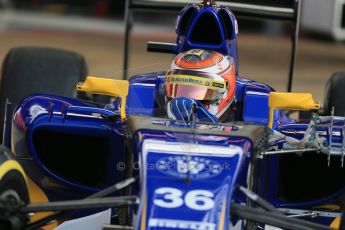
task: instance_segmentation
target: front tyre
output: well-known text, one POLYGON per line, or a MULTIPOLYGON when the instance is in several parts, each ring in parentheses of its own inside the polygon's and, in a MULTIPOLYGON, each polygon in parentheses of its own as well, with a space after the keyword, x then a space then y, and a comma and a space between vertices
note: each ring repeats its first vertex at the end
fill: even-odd
POLYGON ((2 137, 3 124, 6 98, 12 103, 13 110, 23 98, 31 94, 40 93, 54 94, 69 97, 76 97, 77 95, 76 86, 79 81, 84 81, 87 75, 87 67, 84 58, 78 53, 58 49, 46 48, 24 47, 18 47, 10 50, 5 59, 2 65, 0 83, 0 141, 2 137))
MULTIPOLYGON (((19 171, 15 170, 11 170, 6 172, 4 176, 0 180, 0 202, 4 207, 8 208, 12 208, 27 204, 29 203, 29 195, 27 186, 25 180, 23 176, 19 171)), ((16 230, 22 229, 26 225, 28 221, 28 217, 26 215, 18 213, 10 213, 5 210, 7 209, 0 209, 0 229, 5 229, 16 230)))
POLYGON ((333 107, 334 107, 334 115, 339 116, 345 116, 345 93, 344 95, 345 89, 345 72, 338 72, 333 74, 327 82, 325 87, 324 100, 324 111, 325 115, 330 115, 333 107))

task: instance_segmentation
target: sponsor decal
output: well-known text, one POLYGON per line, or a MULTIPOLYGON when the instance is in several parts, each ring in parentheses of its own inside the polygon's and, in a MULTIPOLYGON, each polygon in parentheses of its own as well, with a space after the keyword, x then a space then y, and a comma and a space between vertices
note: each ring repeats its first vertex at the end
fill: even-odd
POLYGON ((168 75, 166 81, 171 84, 179 84, 194 85, 208 87, 206 88, 217 90, 226 88, 226 85, 221 81, 215 80, 199 77, 192 76, 186 75, 174 74, 170 74, 172 75, 168 75))
POLYGON ((222 165, 215 161, 211 160, 207 158, 196 156, 169 156, 171 157, 166 157, 159 159, 156 163, 157 169, 164 174, 178 177, 183 178, 188 177, 192 179, 198 179, 214 177, 221 173, 223 169, 222 165))
POLYGON ((201 56, 205 51, 201 49, 193 49, 189 51, 185 54, 194 55, 201 57, 201 56))
POLYGON ((213 82, 212 81, 212 86, 215 87, 220 88, 224 88, 224 84, 223 83, 213 82))
POLYGON ((195 221, 177 220, 169 219, 165 219, 151 218, 148 223, 149 227, 171 228, 176 229, 187 229, 210 230, 215 230, 216 228, 216 224, 212 223, 199 222, 195 221))

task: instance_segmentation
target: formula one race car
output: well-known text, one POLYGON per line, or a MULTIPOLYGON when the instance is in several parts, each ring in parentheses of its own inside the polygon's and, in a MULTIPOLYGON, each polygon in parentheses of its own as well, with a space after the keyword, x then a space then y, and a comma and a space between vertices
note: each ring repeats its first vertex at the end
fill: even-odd
MULTIPOLYGON (((2 70, 0 102, 3 116, 3 146, 0 151, 0 229, 50 229, 59 224, 58 229, 275 229, 328 229, 345 227, 341 220, 345 190, 344 167, 345 147, 345 120, 342 116, 345 107, 340 96, 345 80, 344 74, 335 74, 328 82, 324 109, 307 93, 276 92, 270 86, 239 77, 236 41, 238 30, 234 13, 227 7, 223 7, 210 0, 206 0, 201 3, 189 4, 180 12, 177 23, 177 44, 149 43, 149 50, 176 53, 175 57, 167 71, 136 75, 127 80, 116 80, 87 76, 83 58, 77 54, 60 50, 37 48, 15 48, 7 55, 2 70), (307 111, 311 119, 296 120, 289 117, 290 111, 307 111)), ((265 15, 290 14, 297 16, 299 3, 294 1, 291 8, 267 7, 245 4, 235 5, 240 12, 253 14, 253 8, 265 15)))

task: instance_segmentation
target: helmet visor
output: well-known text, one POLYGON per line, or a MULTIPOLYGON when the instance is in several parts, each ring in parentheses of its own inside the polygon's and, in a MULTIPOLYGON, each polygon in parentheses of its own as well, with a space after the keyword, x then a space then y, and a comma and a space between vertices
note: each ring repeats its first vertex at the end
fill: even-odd
POLYGON ((198 72, 194 71, 193 75, 191 75, 190 71, 185 72, 177 71, 172 71, 167 73, 166 78, 166 83, 167 93, 168 97, 172 98, 183 97, 191 98, 197 100, 216 100, 222 98, 222 96, 227 87, 226 83, 223 79, 219 79, 218 75, 213 76, 212 74, 198 72))

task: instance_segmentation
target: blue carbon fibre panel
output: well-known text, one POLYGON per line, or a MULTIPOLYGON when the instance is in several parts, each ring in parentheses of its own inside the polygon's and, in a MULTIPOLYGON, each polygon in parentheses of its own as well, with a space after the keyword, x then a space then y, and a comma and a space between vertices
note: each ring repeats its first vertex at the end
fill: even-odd
POLYGON ((235 97, 237 101, 242 102, 243 100, 246 87, 246 83, 242 82, 241 79, 240 80, 237 76, 236 85, 235 97))
POLYGON ((130 93, 128 96, 127 110, 127 114, 148 115, 148 116, 153 115, 154 107, 155 86, 131 86, 130 89, 130 93))
MULTIPOLYGON (((175 221, 199 221, 205 224, 207 223, 214 224, 216 227, 220 221, 220 218, 223 204, 229 207, 229 202, 224 198, 231 197, 230 190, 234 190, 230 186, 234 179, 233 175, 234 175, 236 167, 232 167, 232 170, 227 171, 220 175, 220 178, 216 178, 201 180, 193 180, 189 183, 187 183, 182 179, 176 179, 172 181, 172 178, 162 175, 153 175, 152 169, 148 177, 149 179, 146 184, 147 194, 147 203, 152 205, 147 206, 147 212, 151 214, 146 218, 149 221, 148 226, 153 219, 171 219, 175 221), (196 211, 184 205, 178 208, 163 208, 153 204, 153 199, 162 199, 162 195, 156 195, 153 191, 163 187, 169 187, 176 188, 185 194, 189 191, 198 190, 208 191, 214 194, 215 206, 213 210, 202 211, 198 210, 196 211)), ((162 154, 151 152, 149 155, 148 161, 154 163, 162 158, 162 154)), ((222 159, 224 162, 227 161, 233 166, 237 164, 238 162, 239 155, 238 155, 232 159, 222 159)), ((157 226, 155 227, 151 225, 149 229, 163 229, 157 226)), ((209 157, 206 159, 213 159, 220 162, 220 159, 209 157)), ((224 228, 227 229, 228 222, 226 220, 224 228)), ((229 216, 229 210, 227 210, 225 216, 229 216)))
MULTIPOLYGON (((180 222, 186 224, 193 222, 206 226, 210 226, 206 229, 216 229, 220 222, 221 213, 226 216, 229 216, 230 200, 226 198, 233 196, 234 188, 234 184, 239 183, 239 173, 243 168, 245 160, 244 153, 248 150, 243 150, 238 146, 236 151, 228 149, 233 152, 233 154, 218 156, 215 153, 198 155, 187 154, 193 158, 202 159, 211 161, 223 167, 221 173, 208 178, 193 178, 190 182, 186 182, 182 174, 178 175, 173 175, 165 173, 170 170, 177 170, 176 165, 171 165, 168 161, 176 158, 180 159, 186 156, 187 152, 175 152, 151 150, 143 146, 141 158, 141 163, 142 183, 146 183, 141 188, 146 188, 142 198, 147 200, 141 203, 140 212, 139 216, 146 216, 145 220, 139 218, 136 229, 140 229, 140 225, 144 223, 148 229, 172 229, 160 226, 166 221, 171 224, 180 222), (177 207, 169 208, 163 207, 157 204, 156 199, 169 202, 163 194, 158 194, 155 192, 162 188, 166 188, 181 192, 181 197, 187 196, 188 192, 199 191, 205 191, 213 194, 212 198, 214 205, 212 209, 198 210, 194 209, 189 205, 187 201, 177 207), (168 170, 163 171, 160 162, 168 162, 168 170)), ((224 221, 224 229, 228 229, 229 222, 224 221)), ((150 137, 145 137, 143 143, 146 140, 151 141, 150 137)), ((196 206, 202 207, 203 201, 196 206)), ((215 142, 213 146, 218 147, 215 142)), ((179 143, 180 145, 189 143, 179 143)), ((164 149, 164 145, 162 145, 161 149, 164 149)))
POLYGON ((234 58, 236 69, 236 75, 238 72, 237 43, 237 22, 235 17, 232 12, 228 9, 224 7, 218 8, 213 8, 209 7, 199 8, 194 5, 187 5, 181 12, 179 15, 178 21, 176 29, 177 35, 177 50, 179 53, 187 50, 197 48, 195 49, 215 50, 227 56, 230 56, 234 58), (211 15, 215 20, 215 24, 212 25, 215 29, 219 31, 221 38, 221 42, 217 44, 206 42, 199 42, 193 40, 192 36, 194 29, 200 18, 206 14, 211 15), (228 34, 224 27, 223 20, 220 15, 221 14, 226 15, 223 17, 228 17, 230 24, 225 26, 230 26, 229 31, 232 34, 228 34), (193 9, 195 13, 191 15, 191 18, 184 18, 190 16, 189 13, 185 13, 193 9), (188 26, 180 22, 188 23, 189 30, 188 28, 187 32, 184 27, 188 26))
MULTIPOLYGON (((149 151, 145 156, 149 156, 146 163, 141 163, 141 175, 147 172, 147 176, 141 176, 141 182, 148 181, 147 186, 141 184, 141 188, 148 188, 144 190, 150 193, 161 187, 171 187, 175 186, 176 189, 183 191, 183 197, 190 191, 197 190, 210 190, 217 199, 215 199, 215 209, 209 212, 202 221, 207 224, 207 218, 211 218, 211 223, 218 223, 217 214, 222 207, 222 197, 232 197, 231 200, 235 200, 239 202, 246 202, 244 198, 234 191, 234 184, 238 184, 246 186, 248 168, 250 157, 250 152, 252 149, 252 144, 249 139, 241 137, 209 135, 197 135, 182 133, 178 133, 178 129, 174 132, 146 130, 140 130, 133 136, 136 143, 136 152, 135 156, 139 156, 140 163, 143 159, 145 150, 144 144, 145 140, 166 141, 169 143, 174 143, 178 142, 183 144, 196 143, 212 147, 224 147, 235 146, 239 150, 238 154, 226 156, 219 156, 214 152, 211 154, 206 154, 202 157, 212 161, 217 162, 222 165, 232 165, 217 176, 211 178, 195 179, 190 183, 185 184, 184 180, 175 176, 159 171, 157 166, 159 161, 169 156, 169 152, 163 151, 163 145, 159 144, 159 151, 149 151)), ((155 206, 153 199, 157 198, 160 199, 163 197, 150 194, 147 201, 145 225, 149 223, 150 215, 157 215, 152 218, 152 225, 149 229, 162 229, 154 226, 157 219, 163 218, 172 219, 172 222, 177 223, 173 220, 188 220, 196 220, 197 223, 205 212, 199 211, 187 210, 186 204, 173 210, 162 210, 162 207, 155 206)), ((227 203, 225 216, 229 216, 229 211, 230 203, 227 203)), ((143 222, 139 219, 137 223, 137 228, 143 222)), ((142 214, 143 208, 142 206, 139 211, 139 217, 142 214)), ((185 155, 186 152, 182 151, 180 155, 185 155)), ((174 156, 176 156, 180 154, 175 152, 174 156)))
MULTIPOLYGON (((242 105, 243 121, 248 122, 252 122, 257 124, 266 125, 268 124, 269 112, 268 101, 269 93, 275 90, 268 85, 241 78, 237 78, 237 85, 242 90, 235 95, 241 97, 239 100, 242 105)), ((278 112, 275 116, 280 116, 278 112)))
MULTIPOLYGON (((94 116, 97 114, 105 116, 113 116, 115 112, 96 107, 92 104, 73 99, 57 96, 41 94, 36 94, 26 98, 20 103, 15 113, 13 122, 12 137, 14 145, 12 147, 13 151, 17 153, 17 157, 24 158, 20 162, 29 175, 37 184, 41 185, 43 180, 45 181, 45 190, 49 199, 55 200, 79 198, 108 186, 122 179, 122 172, 114 170, 116 163, 123 160, 124 155, 122 154, 123 146, 122 123, 118 121, 114 123, 100 117, 94 116), (46 131, 62 135, 69 134, 79 136, 80 138, 89 137, 102 138, 107 145, 107 150, 103 152, 106 156, 105 164, 102 166, 104 174, 102 180, 98 185, 88 186, 76 182, 64 177, 53 171, 44 164, 36 151, 34 138, 36 131, 46 131)), ((80 155, 80 162, 83 162, 82 155, 80 155)), ((47 150, 45 154, 51 154, 47 150)), ((58 139, 56 145, 60 144, 58 139)), ((92 145, 94 143, 84 143, 92 145)), ((100 153, 95 153, 95 157, 100 153)), ((49 147, 54 149, 54 146, 49 147)), ((54 157, 60 157, 56 155, 54 157)))
POLYGON ((248 91, 245 98, 243 116, 245 122, 251 122, 259 124, 266 125, 268 124, 269 111, 268 104, 268 95, 260 94, 255 94, 255 92, 250 92, 248 95, 248 91))
POLYGON ((156 103, 156 99, 157 93, 160 83, 159 76, 164 76, 164 72, 155 73, 142 75, 137 75, 130 78, 129 94, 127 98, 127 114, 145 115, 152 116, 156 107, 157 107, 156 103))

